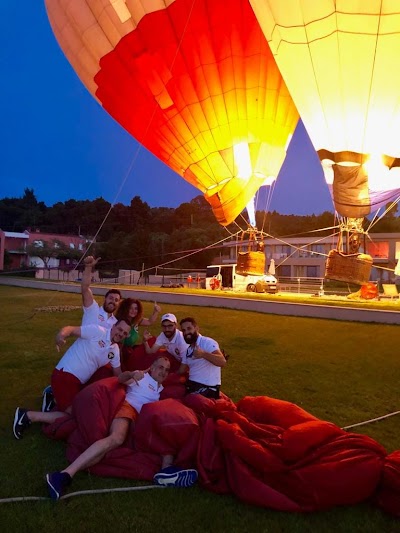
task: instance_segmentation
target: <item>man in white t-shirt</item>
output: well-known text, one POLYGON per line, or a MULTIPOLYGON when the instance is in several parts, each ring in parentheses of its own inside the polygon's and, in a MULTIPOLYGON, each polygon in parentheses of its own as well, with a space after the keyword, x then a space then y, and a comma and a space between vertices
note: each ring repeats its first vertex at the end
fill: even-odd
POLYGON ((182 332, 177 329, 177 320, 175 315, 171 313, 167 313, 162 316, 161 321, 162 333, 160 333, 152 347, 149 346, 148 342, 152 335, 146 330, 143 335, 145 350, 147 354, 152 354, 161 349, 165 349, 181 363, 182 359, 188 348, 188 345, 184 339, 182 332))
POLYGON ((13 432, 16 439, 21 439, 25 430, 29 427, 32 422, 50 423, 70 412, 73 400, 76 395, 90 379, 97 369, 109 363, 113 369, 113 373, 116 377, 121 374, 120 355, 118 343, 129 335, 131 327, 124 320, 120 320, 110 329, 95 325, 77 327, 73 326, 67 326, 61 329, 56 337, 56 345, 58 350, 66 342, 66 338, 72 336, 79 337, 68 349, 57 365, 52 374, 51 385, 58 410, 49 412, 33 411, 18 407, 15 413, 13 425, 13 432))
MULTIPOLYGON (((95 442, 67 467, 61 471, 47 474, 46 478, 49 494, 52 499, 58 500, 77 472, 87 468, 99 462, 107 453, 123 444, 128 434, 130 423, 136 420, 141 410, 143 405, 160 400, 160 394, 163 389, 162 383, 168 375, 170 364, 169 360, 164 356, 159 356, 147 371, 126 371, 119 375, 119 381, 127 385, 126 399, 116 414, 111 424, 108 436, 95 442)), ((198 473, 193 469, 180 469, 172 465, 173 456, 167 455, 162 457, 162 470, 154 476, 155 483, 164 485, 186 487, 193 485, 197 481, 198 473)))
POLYGON ((84 270, 82 274, 81 289, 83 308, 83 312, 82 325, 97 324, 110 329, 117 321, 114 314, 121 300, 121 292, 117 289, 109 289, 105 295, 103 304, 101 306, 95 301, 90 287, 93 269, 101 258, 96 259, 92 256, 87 256, 84 260, 84 270))
MULTIPOLYGON (((84 259, 84 270, 82 274, 81 289, 83 308, 82 326, 95 325, 99 325, 107 329, 111 329, 116 324, 117 320, 114 315, 121 300, 121 292, 117 289, 110 289, 105 295, 103 304, 100 306, 94 299, 90 286, 92 275, 92 271, 100 259, 96 259, 92 256, 89 256, 84 259)), ((51 386, 47 386, 43 391, 42 398, 42 411, 47 412, 52 410, 55 404, 54 393, 51 386)))
POLYGON ((189 346, 183 357, 181 366, 178 370, 178 373, 184 373, 189 369, 189 378, 185 384, 187 394, 194 393, 200 394, 208 398, 218 399, 221 382, 221 368, 226 365, 226 360, 217 343, 214 339, 202 336, 199 332, 199 328, 194 318, 188 317, 181 320, 180 323, 184 339, 189 346))

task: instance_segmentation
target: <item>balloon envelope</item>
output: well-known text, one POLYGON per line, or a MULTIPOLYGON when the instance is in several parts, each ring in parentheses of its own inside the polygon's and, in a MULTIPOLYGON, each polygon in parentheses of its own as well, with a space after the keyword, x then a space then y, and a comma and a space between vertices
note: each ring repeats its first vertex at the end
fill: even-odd
POLYGON ((218 221, 225 225, 233 221, 268 177, 277 176, 286 154, 286 148, 298 120, 298 114, 277 67, 262 31, 247 0, 156 0, 145 2, 138 0, 45 0, 49 19, 58 42, 84 84, 110 114, 145 147, 203 193, 211 205, 218 221))
POLYGON ((400 123, 400 19, 399 2, 379 0, 360 1, 353 0, 249 0, 254 10, 306 128, 323 164, 325 175, 333 193, 336 210, 345 217, 362 217, 400 195, 400 174, 399 169, 400 145, 399 141, 400 123))

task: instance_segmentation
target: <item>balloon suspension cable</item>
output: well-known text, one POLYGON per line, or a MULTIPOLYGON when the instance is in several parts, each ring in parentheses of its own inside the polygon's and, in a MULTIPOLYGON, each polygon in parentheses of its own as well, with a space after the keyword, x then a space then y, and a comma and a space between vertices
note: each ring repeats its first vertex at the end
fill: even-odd
POLYGON ((369 225, 366 231, 368 233, 370 230, 381 217, 379 216, 380 210, 379 208, 375 213, 372 219, 372 221, 370 221, 369 225))
MULTIPOLYGON (((243 211, 239 216, 245 223, 247 227, 252 227, 249 221, 250 220, 247 220, 243 214, 243 211)), ((239 224, 238 225, 239 227, 239 224)))
MULTIPOLYGON (((244 231, 243 230, 243 229, 238 223, 236 218, 233 223, 237 226, 238 230, 238 232, 244 231)), ((249 225, 247 220, 244 218, 242 214, 240 215, 246 224, 247 227, 249 225)))
POLYGON ((234 233, 229 230, 226 226, 222 226, 224 227, 222 228, 230 234, 230 236, 234 236, 238 234, 236 233, 234 233))
MULTIPOLYGON (((326 226, 326 227, 313 230, 305 231, 307 232, 294 233, 283 236, 281 237, 284 238, 294 237, 301 236, 305 237, 304 236, 325 231, 335 230, 339 230, 340 226, 338 225, 335 225, 331 226, 326 226)), ((264 232, 263 233, 264 235, 273 238, 278 238, 276 237, 275 237, 271 234, 264 232)), ((336 235, 336 231, 334 234, 336 235)), ((332 236, 332 233, 331 235, 328 236, 332 236)))
MULTIPOLYGON (((340 222, 337 216, 337 214, 335 211, 334 219, 334 223, 332 226, 328 226, 312 230, 309 230, 305 232, 296 233, 287 235, 284 237, 296 237, 300 235, 303 236, 309 235, 326 231, 337 230, 340 228, 340 222)), ((263 237, 264 238, 268 238, 279 239, 279 238, 264 230, 264 224, 263 222, 263 226, 261 230, 259 230, 263 237)), ((339 232, 336 231, 327 237, 334 237, 339 235, 339 232)), ((264 220, 265 222, 266 216, 267 212, 264 212, 264 220)), ((316 241, 308 244, 313 244, 320 241, 316 241)), ((321 255, 326 255, 325 253, 321 255)), ((246 222, 248 225, 247 221, 246 222)))
MULTIPOLYGON (((186 258, 211 248, 216 247, 223 242, 229 240, 233 236, 238 236, 242 230, 240 230, 235 234, 231 234, 224 238, 211 244, 201 248, 196 249, 191 251, 185 255, 157 265, 155 265, 144 270, 141 272, 146 272, 152 270, 156 268, 160 268, 164 266, 186 258)), ((179 253, 181 252, 176 252, 179 253)))
MULTIPOLYGON (((289 259, 298 251, 306 250, 308 246, 319 243, 325 240, 336 236, 339 232, 324 236, 310 243, 306 243, 305 245, 299 246, 294 246, 293 244, 286 241, 281 238, 277 237, 272 237, 279 242, 293 249, 293 251, 285 258, 275 266, 278 267, 285 263, 289 259)), ((313 251, 313 254, 316 255, 327 257, 327 254, 322 252, 313 251)), ((269 234, 265 234, 266 236, 269 234)))
POLYGON ((379 209, 370 223, 367 232, 380 220, 394 207, 398 204, 400 200, 400 195, 398 198, 391 203, 386 207, 384 212, 378 218, 379 211, 379 209))
POLYGON ((263 222, 262 229, 264 229, 266 221, 267 213, 270 213, 270 206, 272 202, 272 198, 275 190, 277 180, 276 179, 270 187, 268 199, 267 198, 266 213, 265 211, 263 222))
MULTIPOLYGON (((264 187, 265 191, 265 200, 264 205, 262 210, 264 214, 263 215, 263 219, 261 227, 261 231, 264 231, 267 215, 269 212, 272 199, 276 182, 275 179, 272 184, 264 187)), ((256 194, 254 205, 255 203, 255 213, 257 212, 257 208, 259 197, 261 194, 261 187, 259 188, 256 194)))

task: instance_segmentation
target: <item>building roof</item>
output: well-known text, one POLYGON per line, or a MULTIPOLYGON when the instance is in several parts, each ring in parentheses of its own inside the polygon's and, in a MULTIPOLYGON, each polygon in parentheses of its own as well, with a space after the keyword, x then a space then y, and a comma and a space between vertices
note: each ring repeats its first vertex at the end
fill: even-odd
POLYGON ((16 232, 12 232, 4 231, 4 233, 5 237, 14 238, 25 239, 29 239, 29 235, 26 233, 16 232))

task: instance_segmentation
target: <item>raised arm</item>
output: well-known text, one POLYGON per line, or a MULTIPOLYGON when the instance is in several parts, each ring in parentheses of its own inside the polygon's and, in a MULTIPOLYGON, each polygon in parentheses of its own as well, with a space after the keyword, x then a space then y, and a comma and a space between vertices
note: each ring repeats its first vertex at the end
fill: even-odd
POLYGON ((81 327, 77 326, 65 326, 57 333, 56 338, 56 346, 58 351, 60 351, 60 347, 62 347, 66 342, 66 338, 70 337, 71 336, 80 337, 81 335, 81 327))
POLYGON ((93 269, 97 263, 101 259, 99 258, 96 259, 92 256, 87 256, 84 260, 84 270, 82 274, 81 289, 82 298, 83 306, 86 308, 90 307, 94 301, 92 292, 90 288, 92 273, 93 269))
POLYGON ((146 353, 147 354, 152 354, 158 351, 161 347, 160 345, 154 344, 151 348, 149 345, 148 341, 152 338, 152 334, 147 330, 145 330, 143 334, 143 342, 146 353))
POLYGON ((151 326, 157 320, 158 316, 161 311, 161 306, 158 305, 157 302, 154 302, 154 306, 152 315, 148 318, 143 318, 140 323, 141 326, 151 326))

